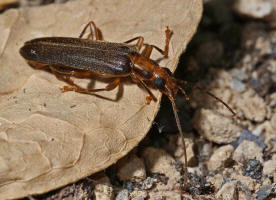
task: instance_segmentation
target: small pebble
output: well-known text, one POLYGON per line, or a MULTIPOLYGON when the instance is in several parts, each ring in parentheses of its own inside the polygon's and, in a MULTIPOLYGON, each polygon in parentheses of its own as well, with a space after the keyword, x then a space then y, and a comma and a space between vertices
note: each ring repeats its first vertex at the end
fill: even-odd
POLYGON ((271 176, 272 177, 274 172, 276 171, 276 155, 275 153, 272 157, 272 159, 265 162, 264 161, 263 168, 263 173, 268 176, 271 176))
POLYGON ((237 92, 241 92, 245 91, 245 86, 241 81, 237 80, 234 80, 230 82, 230 87, 234 90, 239 91, 237 92))
POLYGON ((256 193, 257 197, 256 199, 259 200, 265 200, 271 193, 273 191, 273 187, 275 187, 275 184, 271 185, 266 185, 261 187, 256 193))
POLYGON ((205 194, 210 194, 214 193, 214 189, 211 183, 207 182, 207 178, 206 180, 205 176, 199 176, 196 174, 189 173, 189 179, 187 189, 190 194, 198 194, 196 195, 205 194))
POLYGON ((223 175, 218 173, 219 174, 217 174, 212 177, 208 177, 207 180, 208 182, 212 183, 212 184, 215 188, 217 191, 221 186, 221 185, 223 182, 223 175))
POLYGON ((138 190, 134 190, 134 191, 130 193, 130 199, 133 200, 146 200, 148 195, 147 196, 147 192, 145 191, 138 190))
POLYGON ((107 200, 114 199, 113 188, 110 183, 109 178, 103 173, 98 173, 100 174, 93 175, 93 179, 94 179, 96 183, 94 187, 94 195, 96 200, 107 200))
POLYGON ((273 9, 272 4, 271 2, 264 0, 249 0, 251 1, 245 0, 236 0, 234 4, 234 8, 239 14, 248 16, 252 18, 255 18, 260 19, 265 17, 271 14, 273 9))
MULTIPOLYGON (((184 199, 180 197, 183 195, 181 195, 181 191, 176 191, 178 192, 172 191, 160 191, 162 190, 156 191, 152 191, 151 189, 148 194, 148 198, 146 199, 153 200, 164 200, 162 199, 169 200, 180 200, 184 199)), ((186 198, 189 199, 191 198, 186 198)))
POLYGON ((224 167, 228 165, 232 160, 232 154, 234 150, 234 147, 231 145, 227 145, 223 146, 214 151, 214 152, 209 160, 207 165, 209 170, 212 171, 214 171, 224 167))
POLYGON ((243 174, 244 176, 248 176, 254 179, 257 179, 258 180, 262 178, 262 173, 263 167, 260 161, 258 160, 253 159, 249 159, 246 166, 245 167, 244 173, 243 174))
POLYGON ((270 107, 275 107, 276 105, 276 92, 275 92, 271 94, 269 98, 270 101, 269 104, 270 107))
POLYGON ((248 74, 247 74, 243 71, 239 69, 235 68, 229 71, 229 72, 233 78, 235 78, 239 80, 239 81, 243 81, 247 79, 248 79, 248 74))
POLYGON ((130 200, 129 195, 129 193, 127 189, 124 189, 120 191, 117 195, 115 199, 118 200, 130 200))
POLYGON ((216 199, 230 200, 237 199, 238 199, 237 184, 237 182, 235 181, 231 181, 226 183, 225 183, 217 193, 216 195, 216 199))
MULTIPOLYGON (((271 119, 271 125, 273 129, 276 130, 276 113, 274 113, 271 119)), ((275 132, 276 132, 276 131, 275 131, 275 132)))
POLYGON ((142 183, 142 188, 146 190, 152 188, 155 182, 156 182, 153 178, 149 177, 147 177, 142 183))
POLYGON ((267 114, 267 110, 266 105, 264 101, 256 92, 251 89, 247 89, 245 92, 240 95, 238 100, 236 101, 236 105, 243 113, 245 118, 257 122, 262 122, 265 118, 267 114))
POLYGON ((130 154, 132 155, 129 155, 120 160, 116 165, 118 169, 118 178, 122 181, 129 180, 133 181, 138 182, 146 178, 146 172, 145 167, 143 161, 134 154, 130 154))
POLYGON ((197 155, 199 161, 203 161, 204 162, 209 160, 213 152, 213 148, 211 143, 205 143, 205 142, 202 144, 197 144, 199 153, 197 155))
POLYGON ((244 190, 253 191, 254 191, 256 183, 256 180, 253 179, 249 177, 241 175, 234 173, 232 173, 231 176, 231 178, 238 181, 243 185, 244 189, 244 190))
POLYGON ((95 189, 94 187, 94 191, 95 199, 98 200, 109 200, 114 198, 113 191, 113 189, 111 185, 101 184, 96 184, 95 189))
POLYGON ((263 140, 259 137, 255 135, 252 134, 249 130, 243 129, 241 134, 239 138, 234 142, 232 144, 235 148, 239 145, 244 141, 251 141, 255 143, 263 150, 266 146, 266 145, 263 140))
MULTIPOLYGON (((196 157, 194 151, 193 152, 194 143, 192 139, 185 138, 184 140, 185 140, 186 149, 187 157, 188 166, 195 166, 196 162, 196 157)), ((174 153, 174 155, 177 159, 183 163, 185 163, 185 159, 183 146, 181 137, 179 136, 177 140, 177 148, 174 153)))
MULTIPOLYGON (((171 187, 172 187, 177 184, 181 176, 180 172, 178 172, 174 166, 175 166, 175 160, 168 153, 163 150, 151 147, 148 147, 143 150, 142 155, 145 161, 146 169, 153 174, 156 173, 163 174, 167 177, 169 177, 168 183, 167 185, 171 187)), ((168 189, 173 189, 171 188, 165 188, 168 189)))
POLYGON ((232 119, 230 118, 225 117, 219 114, 212 110, 205 109, 201 109, 196 112, 196 113, 194 117, 194 125, 197 131, 203 136, 210 141, 220 144, 228 144, 234 141, 239 137, 240 133, 240 128, 235 124, 234 124, 232 119))
POLYGON ((264 130, 265 129, 264 124, 261 124, 257 126, 252 132, 253 135, 260 136, 264 130))
POLYGON ((255 143, 250 141, 244 140, 236 149, 233 154, 233 160, 234 160, 239 163, 245 163, 249 161, 247 160, 254 159, 262 161, 263 153, 262 154, 262 149, 255 143))

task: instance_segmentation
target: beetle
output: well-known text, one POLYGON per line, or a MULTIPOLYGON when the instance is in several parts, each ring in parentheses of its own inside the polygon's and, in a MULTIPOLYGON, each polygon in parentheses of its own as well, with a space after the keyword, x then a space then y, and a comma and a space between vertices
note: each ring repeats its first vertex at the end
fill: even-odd
MULTIPOLYGON (((149 94, 146 98, 146 103, 149 104, 151 100, 158 101, 148 86, 150 85, 157 89, 168 97, 172 105, 173 110, 177 126, 181 136, 184 150, 185 165, 184 182, 184 188, 188 180, 187 159, 185 143, 182 129, 180 123, 175 102, 176 96, 179 91, 184 94, 187 100, 189 99, 184 90, 179 85, 188 83, 184 81, 174 78, 171 71, 167 68, 158 66, 158 63, 149 58, 154 48, 166 58, 168 56, 170 39, 173 32, 167 27, 165 31, 165 46, 163 50, 154 45, 145 44, 142 36, 136 37, 123 43, 116 43, 103 41, 99 30, 93 21, 90 21, 85 27, 78 38, 58 37, 47 37, 34 39, 26 42, 20 50, 20 54, 27 60, 30 65, 36 68, 41 68, 48 67, 56 77, 56 78, 69 84, 60 89, 64 92, 69 91, 73 91, 81 93, 93 94, 102 91, 111 91, 119 85, 121 78, 126 77, 130 77, 136 83, 141 85, 149 94), (93 74, 106 78, 111 78, 115 79, 104 88, 96 89, 90 89, 84 88, 74 83, 70 76, 81 78, 89 78, 93 74), (86 39, 82 38, 89 27, 90 33, 86 39), (135 45, 129 44, 134 41, 137 41, 135 45)), ((207 92, 209 95, 213 96, 211 93, 207 92)), ((224 104, 220 99, 217 99, 224 104)))

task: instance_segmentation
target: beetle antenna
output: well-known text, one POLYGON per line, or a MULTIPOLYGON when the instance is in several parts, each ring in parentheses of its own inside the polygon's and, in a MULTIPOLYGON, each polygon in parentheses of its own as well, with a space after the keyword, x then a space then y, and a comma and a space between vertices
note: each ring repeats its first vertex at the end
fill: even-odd
POLYGON ((177 112, 177 110, 175 102, 172 99, 171 101, 173 110, 176 121, 177 126, 180 133, 183 146, 184 152, 185 167, 184 170, 184 189, 185 189, 187 184, 188 178, 188 164, 187 159, 186 146, 184 138, 184 136, 181 126, 179 118, 177 112))
MULTIPOLYGON (((208 91, 207 91, 202 88, 198 86, 191 86, 194 88, 204 92, 208 95, 210 96, 216 100, 224 105, 233 115, 234 117, 236 114, 230 106, 221 99, 216 96, 212 93, 208 91)), ((181 91, 187 100, 189 100, 189 98, 184 90, 179 86, 178 87, 181 91)), ((183 84, 188 84, 188 82, 187 81, 179 80, 181 79, 176 79, 177 82, 183 84)))
POLYGON ((188 176, 188 164, 187 159, 186 146, 184 138, 184 135, 182 130, 181 125, 178 114, 177 113, 177 109, 174 98, 173 97, 170 90, 167 87, 168 93, 169 91, 169 96, 168 96, 171 102, 175 118, 178 129, 180 133, 183 146, 184 156, 185 165, 184 170, 184 191, 186 187, 187 186, 188 176))
POLYGON ((224 105, 233 115, 234 117, 236 114, 230 106, 221 99, 216 96, 212 93, 201 88, 202 87, 195 86, 194 88, 198 89, 204 92, 208 95, 215 99, 224 105))
POLYGON ((177 85, 178 89, 180 89, 180 90, 185 97, 187 101, 190 99, 188 95, 186 93, 184 89, 179 86, 178 87, 177 85))

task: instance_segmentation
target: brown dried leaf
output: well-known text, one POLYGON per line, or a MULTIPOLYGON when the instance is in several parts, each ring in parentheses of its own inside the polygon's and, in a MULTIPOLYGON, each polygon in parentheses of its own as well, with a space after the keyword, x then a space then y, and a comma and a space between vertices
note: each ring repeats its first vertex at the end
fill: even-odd
MULTIPOLYGON (((164 60, 159 64, 174 70, 178 62, 179 57, 194 33, 201 17, 202 7, 201 0, 180 1, 174 0, 129 1, 109 0, 82 0, 60 5, 53 5, 36 8, 29 8, 18 10, 9 10, 0 16, 0 90, 1 94, 0 99, 0 199, 17 198, 32 194, 42 193, 75 181, 99 171, 109 166, 128 153, 147 133, 158 110, 161 94, 153 89, 154 94, 158 96, 158 102, 153 102, 149 105, 145 105, 146 92, 129 81, 125 81, 119 88, 109 92, 102 92, 100 95, 114 100, 107 100, 91 95, 80 94, 73 92, 61 93, 59 88, 66 84, 57 80, 53 74, 31 68, 20 55, 18 51, 25 41, 38 37, 49 36, 59 36, 76 37, 88 21, 93 20, 101 30, 105 39, 111 41, 122 42, 139 35, 144 36, 146 42, 154 44, 160 47, 164 47, 166 25, 170 27, 174 32, 170 46, 169 59, 164 60)), ((95 81, 95 88, 103 87, 107 83, 104 81, 95 81)), ((152 58, 160 58, 159 54, 154 52, 152 58)), ((87 80, 81 80, 82 84, 87 84, 87 80)))

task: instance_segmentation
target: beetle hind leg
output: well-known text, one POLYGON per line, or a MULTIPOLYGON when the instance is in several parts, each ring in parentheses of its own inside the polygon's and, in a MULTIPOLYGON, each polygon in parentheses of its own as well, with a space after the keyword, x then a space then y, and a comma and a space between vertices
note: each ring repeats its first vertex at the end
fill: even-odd
POLYGON ((82 72, 66 71, 60 70, 53 66, 50 66, 50 68, 52 72, 56 77, 59 80, 65 82, 71 86, 63 86, 61 89, 62 92, 73 91, 81 93, 92 94, 102 91, 109 91, 114 89, 118 86, 120 82, 120 78, 119 77, 114 79, 114 81, 108 84, 105 88, 95 89, 87 89, 80 86, 74 83, 75 82, 71 79, 71 75, 72 76, 80 78, 85 78, 91 76, 92 73, 90 71, 86 72, 82 72))
POLYGON ((124 42, 125 43, 129 43, 133 41, 137 40, 137 41, 136 45, 135 45, 139 52, 144 44, 144 37, 140 36, 137 37, 136 37, 124 42))
POLYGON ((81 33, 79 37, 79 39, 80 37, 81 39, 89 26, 90 32, 88 36, 87 39, 89 39, 89 38, 94 41, 98 40, 102 40, 103 39, 100 31, 97 27, 93 21, 90 21, 84 28, 81 33))
POLYGON ((49 67, 52 72, 56 77, 59 80, 65 82, 70 85, 76 87, 81 87, 74 83, 74 82, 70 77, 74 75, 74 71, 71 71, 61 70, 53 66, 49 66, 49 67))
POLYGON ((110 91, 114 89, 118 86, 120 82, 120 78, 116 78, 104 88, 96 89, 87 89, 80 87, 79 86, 74 84, 74 86, 72 87, 68 86, 64 86, 62 89, 63 92, 72 91, 79 92, 77 93, 93 94, 97 92, 104 91, 110 91))

